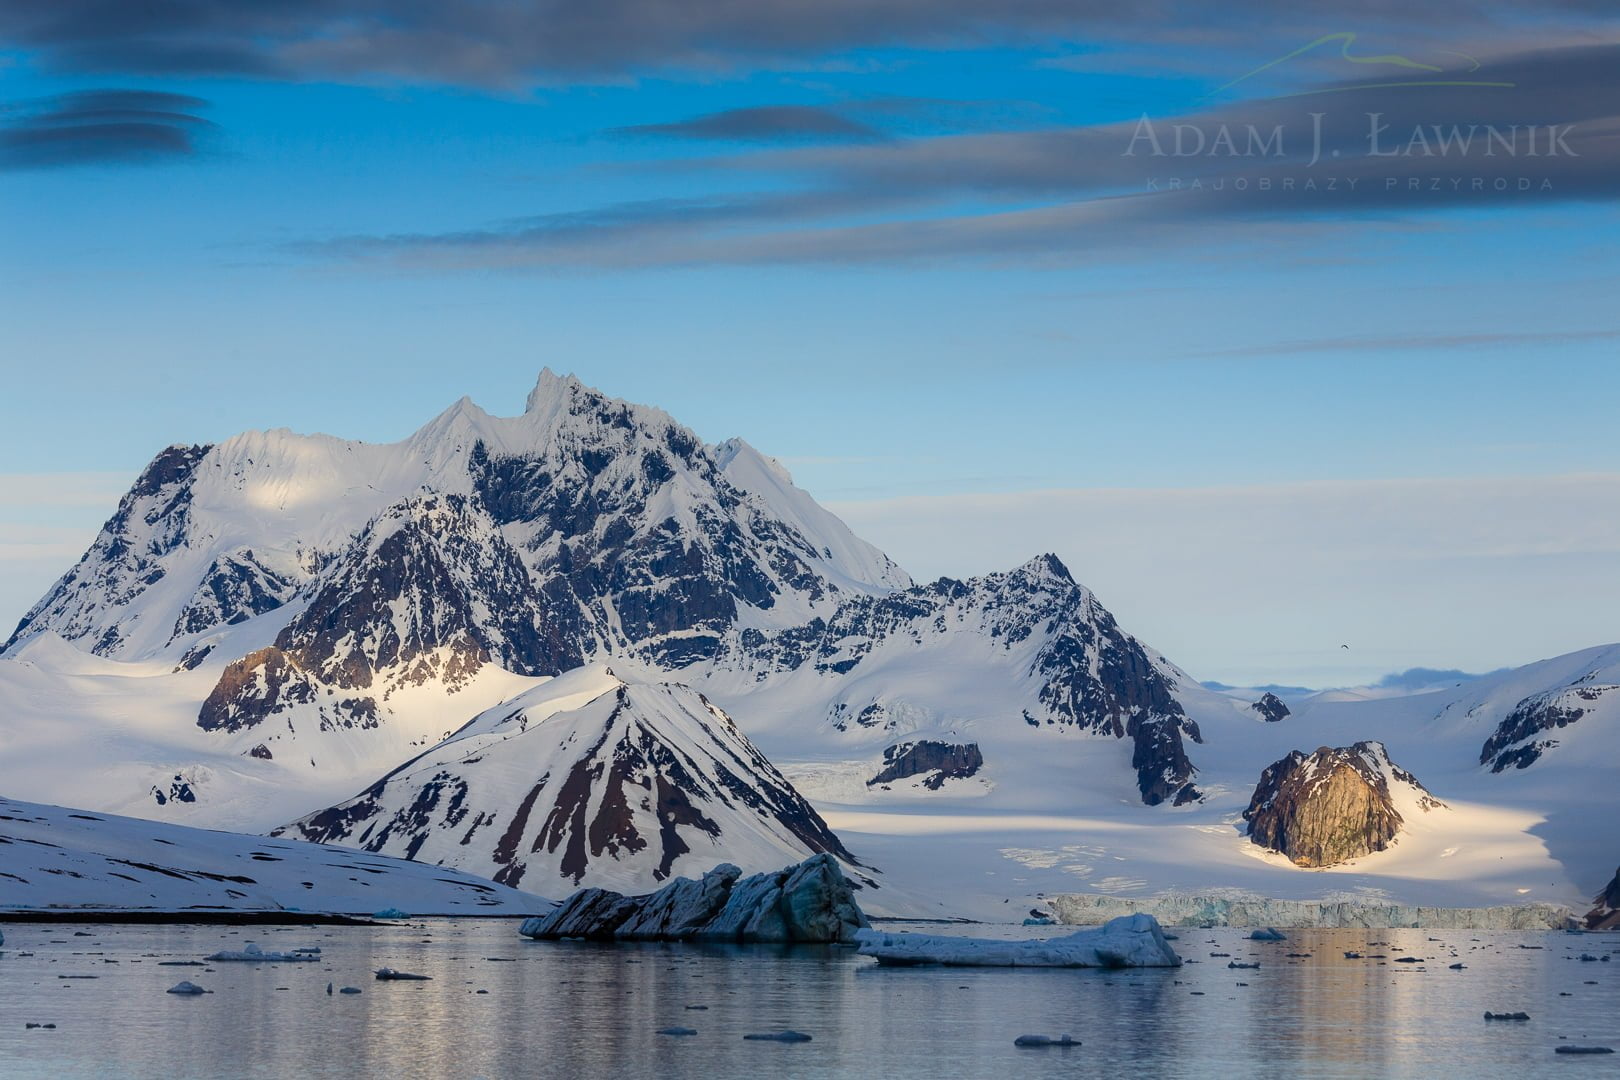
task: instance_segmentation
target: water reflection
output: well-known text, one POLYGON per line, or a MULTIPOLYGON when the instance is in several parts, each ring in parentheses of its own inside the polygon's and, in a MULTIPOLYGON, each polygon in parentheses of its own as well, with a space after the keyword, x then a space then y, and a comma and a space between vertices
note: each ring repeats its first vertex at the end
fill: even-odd
POLYGON ((1401 931, 1299 931, 1282 943, 1248 942, 1238 931, 1184 931, 1176 947, 1194 963, 1181 969, 1114 972, 876 967, 847 949, 535 943, 518 939, 510 921, 416 923, 379 929, 235 930, 205 927, 14 926, 0 961, 0 1073, 8 1077, 123 1076, 136 1077, 653 1077, 672 1078, 880 1076, 898 1078, 1237 1075, 1267 1078, 1458 1075, 1520 1078, 1550 1073, 1559 1039, 1620 1046, 1620 962, 1580 963, 1578 953, 1620 954, 1620 936, 1401 931), (159 967, 160 959, 193 959, 250 940, 275 949, 320 945, 318 964, 159 967), (1072 1034, 1084 1042, 1077 1050, 1019 1050, 1011 1042, 1022 1033, 1072 1034), (788 1029, 810 1032, 815 1041, 797 1046, 743 1041, 743 1034, 788 1029), (433 976, 427 983, 376 983, 370 972, 381 965, 433 976), (1484 1024, 1486 1010, 1528 1010, 1529 1024, 1484 1024), (182 999, 162 992, 185 977, 215 992, 182 999), (1262 963, 1259 970, 1233 970, 1214 951, 1262 963), (698 1029, 689 1039, 655 1034, 671 1025, 698 1029), (327 982, 361 987, 360 995, 326 994, 327 982), (24 1029, 27 1022, 55 1022, 56 1031, 24 1029), (1344 960, 1345 948, 1369 954, 1363 961, 1344 960))

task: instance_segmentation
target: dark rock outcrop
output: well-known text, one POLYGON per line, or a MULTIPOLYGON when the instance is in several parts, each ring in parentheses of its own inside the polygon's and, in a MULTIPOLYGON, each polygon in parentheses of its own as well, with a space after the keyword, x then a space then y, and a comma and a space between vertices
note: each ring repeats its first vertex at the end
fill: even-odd
POLYGON ((1267 691, 1258 700, 1251 704, 1250 708, 1258 713, 1266 722, 1279 722, 1291 714, 1287 705, 1273 693, 1267 691))
POLYGON ((795 866, 747 877, 734 865, 724 863, 697 880, 679 878, 649 896, 626 897, 601 888, 578 891, 547 916, 526 920, 518 932, 536 940, 556 939, 694 941, 753 943, 828 943, 853 941, 856 931, 869 926, 835 857, 822 853, 795 866))
POLYGON ((1620 929, 1620 870, 1617 870, 1615 876, 1606 887, 1595 899, 1596 907, 1586 916, 1586 927, 1591 930, 1613 930, 1620 929))
POLYGON ((1327 867, 1385 849, 1392 843, 1405 821, 1392 798, 1392 784, 1407 785, 1420 793, 1419 804, 1425 811, 1440 804, 1412 776, 1392 763, 1382 743, 1359 742, 1348 748, 1322 747, 1309 756, 1297 750, 1265 769, 1244 816, 1252 842, 1283 854, 1301 867, 1327 867))
POLYGON ((983 765, 983 756, 977 744, 955 744, 932 740, 921 740, 889 746, 884 752, 885 766, 866 785, 874 786, 929 773, 922 781, 923 786, 931 790, 939 790, 947 779, 973 777, 983 765))
POLYGON ((1489 765, 1493 773, 1500 773, 1510 768, 1524 769, 1535 763, 1544 752, 1558 745, 1557 739, 1537 738, 1545 733, 1577 723, 1602 696, 1620 688, 1610 685, 1577 685, 1552 692, 1533 695, 1520 701, 1501 722, 1481 749, 1480 764, 1489 765))

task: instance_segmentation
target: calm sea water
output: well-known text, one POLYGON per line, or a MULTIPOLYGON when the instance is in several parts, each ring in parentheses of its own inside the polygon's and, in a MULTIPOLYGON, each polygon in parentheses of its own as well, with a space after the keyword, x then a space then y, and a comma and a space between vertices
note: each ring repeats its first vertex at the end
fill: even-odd
POLYGON ((1553 1054, 1560 1041, 1620 1047, 1620 935, 1399 931, 1295 931, 1284 944, 1252 943, 1236 930, 1182 931, 1177 949, 1194 963, 1177 970, 1119 972, 917 968, 881 970, 849 949, 533 943, 520 939, 509 921, 422 921, 376 929, 9 925, 0 966, 0 1075, 7 1077, 650 1077, 671 1078, 842 1077, 1274 1077, 1278 1078, 1620 1076, 1620 1056, 1575 1058, 1553 1054), (163 960, 193 960, 249 941, 268 949, 320 946, 316 964, 158 966, 163 960), (1023 1033, 1072 1034, 1084 1044, 1072 1049, 1019 1049, 1012 1040, 1023 1033), (814 1041, 796 1045, 744 1041, 742 1035, 786 1028, 810 1033, 814 1041), (384 966, 430 975, 432 982, 375 982, 372 969, 384 966), (163 992, 185 978, 214 992, 190 999, 163 992), (1528 1011, 1529 1023, 1484 1023, 1485 1011, 1528 1011), (1233 970, 1214 952, 1263 964, 1259 970, 1233 970), (654 1034, 658 1027, 696 1028, 690 1038, 654 1034), (363 993, 327 996, 328 981, 363 993), (1346 960, 1347 948, 1388 959, 1346 960), (1579 962, 1579 953, 1614 956, 1610 962, 1579 962))

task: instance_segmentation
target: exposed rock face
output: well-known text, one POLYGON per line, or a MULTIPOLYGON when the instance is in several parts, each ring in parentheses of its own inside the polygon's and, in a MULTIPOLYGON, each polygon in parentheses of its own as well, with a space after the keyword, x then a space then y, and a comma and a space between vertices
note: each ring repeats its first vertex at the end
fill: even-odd
POLYGON ((929 790, 939 790, 947 779, 973 777, 983 765, 983 757, 977 744, 953 744, 929 739, 892 745, 884 750, 885 766, 867 784, 872 786, 926 774, 921 784, 929 790))
POLYGON ((520 557, 474 500, 456 494, 414 499, 391 509, 371 524, 348 551, 325 571, 304 610, 280 631, 272 647, 257 651, 229 665, 199 712, 198 725, 206 730, 242 731, 299 705, 316 705, 322 726, 363 727, 377 724, 377 701, 392 687, 439 679, 452 691, 490 660, 520 674, 553 674, 581 663, 576 636, 564 626, 573 609, 563 606, 563 620, 552 618, 550 602, 537 591, 520 557))
POLYGON ((1524 769, 1535 763, 1544 752, 1558 745, 1557 739, 1537 738, 1542 734, 1568 726, 1580 720, 1604 695, 1620 691, 1617 686, 1586 684, 1532 696, 1520 701, 1502 721, 1480 751, 1480 764, 1489 764, 1494 774, 1510 768, 1524 769))
POLYGON ((875 957, 880 964, 902 966, 932 964, 951 966, 1119 968, 1144 967, 1178 967, 1183 963, 1164 936, 1158 923, 1151 915, 1135 914, 1115 918, 1103 926, 1052 939, 1038 940, 974 939, 965 937, 863 930, 857 936, 860 954, 875 957))
POLYGON ((1273 693, 1267 692, 1258 700, 1251 704, 1250 708, 1257 712, 1266 722, 1279 722, 1291 714, 1287 705, 1273 693))
POLYGON ((1265 769, 1244 816, 1252 842, 1285 855, 1302 867, 1327 867, 1388 848, 1405 820, 1395 804, 1392 783, 1413 789, 1423 811, 1441 805, 1410 775, 1392 764, 1382 743, 1359 742, 1348 748, 1321 748, 1308 756, 1297 750, 1265 769))
POLYGON ((1620 870, 1616 870, 1616 875, 1596 899, 1596 905, 1586 918, 1587 929, 1600 930, 1620 929, 1620 870))
POLYGON ((518 932, 534 939, 582 938, 604 940, 710 941, 748 943, 828 943, 853 941, 858 931, 869 926, 836 859, 824 853, 785 869, 743 877, 738 867, 724 863, 697 880, 680 878, 651 895, 628 897, 602 889, 580 890, 547 916, 526 920, 518 932))
POLYGON ((589 874, 594 881, 647 888, 722 852, 755 868, 825 851, 855 866, 855 859, 810 805, 736 727, 731 717, 687 686, 669 683, 626 683, 600 664, 569 673, 474 719, 449 739, 401 767, 357 796, 276 831, 308 839, 450 865, 544 894, 579 883, 589 874))

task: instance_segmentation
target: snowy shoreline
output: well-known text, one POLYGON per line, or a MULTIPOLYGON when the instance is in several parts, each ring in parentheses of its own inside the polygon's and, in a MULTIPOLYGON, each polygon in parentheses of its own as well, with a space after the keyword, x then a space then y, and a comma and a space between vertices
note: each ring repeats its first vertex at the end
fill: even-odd
POLYGON ((1187 927, 1201 926, 1315 928, 1518 930, 1559 930, 1578 925, 1574 911, 1565 906, 1542 902, 1484 907, 1446 907, 1351 900, 1288 900, 1257 897, 1168 893, 1157 897, 1130 898, 1091 894, 1063 894, 1043 898, 1061 924, 1091 926, 1128 914, 1150 914, 1164 926, 1187 927))

